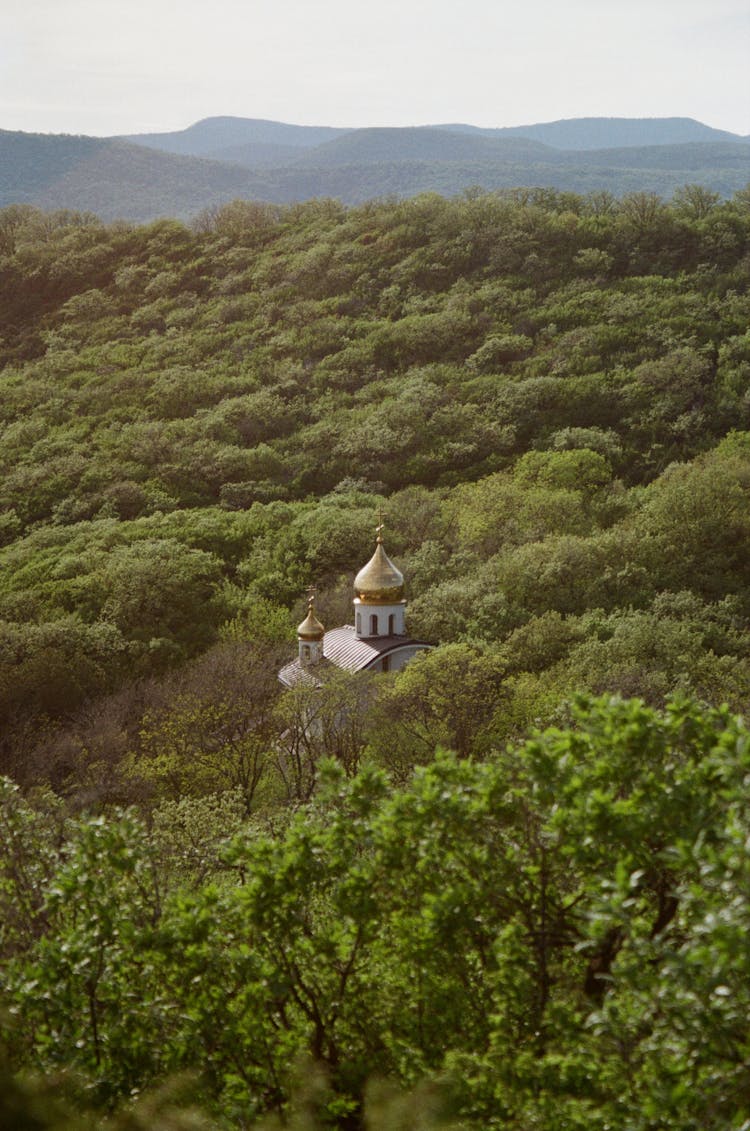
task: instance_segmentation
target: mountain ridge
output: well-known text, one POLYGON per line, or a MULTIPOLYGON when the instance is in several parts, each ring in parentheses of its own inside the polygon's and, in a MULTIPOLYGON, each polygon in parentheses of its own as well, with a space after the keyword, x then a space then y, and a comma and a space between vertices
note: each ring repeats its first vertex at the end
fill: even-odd
POLYGON ((496 139, 449 132, 427 127, 366 127, 306 149, 294 161, 295 167, 316 165, 322 156, 326 165, 352 164, 352 157, 369 164, 384 160, 422 160, 435 161, 513 159, 555 160, 555 150, 541 143, 522 138, 496 139))
POLYGON ((442 125, 435 128, 466 132, 478 132, 486 136, 501 137, 524 137, 563 149, 588 150, 637 147, 664 144, 679 144, 704 141, 750 141, 750 137, 708 126, 695 119, 683 117, 651 118, 585 117, 511 127, 487 128, 462 124, 442 125))
POLYGON ((608 191, 616 195, 645 190, 665 197, 689 182, 726 197, 750 183, 750 147, 746 140, 686 119, 665 120, 664 137, 677 121, 680 130, 687 123, 703 140, 584 149, 558 147, 514 132, 485 130, 480 127, 370 127, 354 130, 299 126, 259 119, 208 118, 172 135, 148 135, 148 145, 124 137, 94 138, 83 135, 30 134, 0 129, 0 207, 16 203, 94 212, 105 220, 146 221, 164 216, 187 220, 203 210, 239 198, 287 205, 324 194, 353 205, 382 196, 406 197, 434 191, 448 197, 477 186, 486 190, 536 187, 578 192, 608 191), (166 137, 171 149, 160 148, 154 140, 166 137), (188 147, 200 149, 200 154, 176 151, 188 147))
POLYGON ((677 144, 696 141, 750 141, 749 137, 708 126, 694 119, 685 117, 650 118, 586 117, 508 127, 480 127, 465 123, 426 124, 412 127, 351 127, 304 126, 271 120, 228 116, 217 116, 203 119, 180 131, 123 135, 123 139, 135 144, 198 156, 211 156, 219 149, 251 143, 280 144, 308 148, 344 135, 375 129, 427 129, 497 138, 523 137, 562 149, 590 150, 660 144, 677 144))
POLYGON ((333 127, 303 126, 264 119, 251 119, 233 116, 216 116, 199 120, 182 130, 153 133, 121 135, 120 139, 135 144, 183 155, 209 157, 228 148, 251 144, 281 145, 294 148, 303 148, 316 145, 350 131, 333 127))

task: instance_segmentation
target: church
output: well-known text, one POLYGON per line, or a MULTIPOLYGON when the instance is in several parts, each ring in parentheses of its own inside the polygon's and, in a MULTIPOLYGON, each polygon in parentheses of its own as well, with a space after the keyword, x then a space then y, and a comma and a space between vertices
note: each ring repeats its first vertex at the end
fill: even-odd
POLYGON ((316 617, 313 594, 309 595, 307 616, 298 627, 298 656, 280 670, 278 679, 290 689, 301 681, 319 682, 332 667, 353 672, 364 671, 383 672, 400 670, 417 652, 430 649, 432 645, 406 636, 405 620, 404 577, 385 553, 382 534, 382 519, 378 526, 375 553, 354 579, 354 623, 327 631, 316 617))

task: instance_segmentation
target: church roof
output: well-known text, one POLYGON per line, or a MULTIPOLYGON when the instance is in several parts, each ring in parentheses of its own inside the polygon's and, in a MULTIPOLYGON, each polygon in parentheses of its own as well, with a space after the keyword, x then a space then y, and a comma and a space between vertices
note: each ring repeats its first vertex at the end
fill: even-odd
POLYGON ((369 638, 357 638, 354 626, 346 625, 327 632, 324 637, 324 656, 332 661, 337 667, 352 671, 363 670, 371 663, 386 653, 401 647, 418 643, 405 636, 381 636, 369 638))
POLYGON ((325 676, 333 666, 327 661, 323 660, 313 666, 303 665, 297 657, 279 670, 278 678, 286 687, 291 688, 301 683, 306 683, 312 686, 320 686, 325 676))
POLYGON ((299 659, 295 659, 280 670, 279 679, 288 686, 293 686, 300 681, 311 680, 316 682, 331 666, 353 672, 364 670, 384 655, 409 646, 430 647, 427 643, 402 635, 383 636, 364 639, 356 637, 354 626, 348 625, 327 631, 323 638, 323 661, 312 670, 302 665, 299 659))

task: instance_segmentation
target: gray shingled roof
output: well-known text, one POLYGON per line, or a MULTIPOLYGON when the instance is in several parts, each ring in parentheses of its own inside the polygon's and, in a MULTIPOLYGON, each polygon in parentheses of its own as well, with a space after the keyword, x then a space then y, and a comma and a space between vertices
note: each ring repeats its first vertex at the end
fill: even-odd
POLYGON ((354 672, 364 670, 387 653, 409 646, 430 647, 426 642, 415 640, 409 637, 396 635, 361 639, 356 636, 354 626, 348 625, 325 632, 323 640, 324 661, 314 669, 315 673, 301 664, 298 658, 286 665, 279 673, 279 679, 289 687, 302 680, 314 681, 333 665, 338 668, 354 672))

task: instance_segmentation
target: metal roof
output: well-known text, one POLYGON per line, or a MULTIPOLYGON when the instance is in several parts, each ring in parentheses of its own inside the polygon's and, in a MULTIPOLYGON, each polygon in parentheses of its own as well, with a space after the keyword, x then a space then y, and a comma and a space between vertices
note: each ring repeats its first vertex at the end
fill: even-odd
POLYGON ((278 672, 281 682, 290 687, 305 679, 315 683, 331 665, 353 672, 365 670, 372 666, 385 655, 405 647, 414 646, 422 648, 432 647, 428 643, 405 636, 396 635, 367 638, 357 638, 354 626, 348 625, 325 632, 323 640, 323 661, 311 668, 301 664, 297 657, 278 672))
POLYGON ((307 683, 311 685, 320 686, 322 675, 332 666, 325 661, 310 667, 301 663, 299 658, 295 658, 281 669, 278 674, 279 680, 290 689, 300 683, 307 683))
POLYGON ((354 626, 348 625, 325 632, 323 640, 323 655, 338 667, 351 671, 364 670, 385 654, 403 647, 415 645, 425 645, 425 642, 414 640, 408 637, 395 635, 366 638, 357 638, 354 626))

